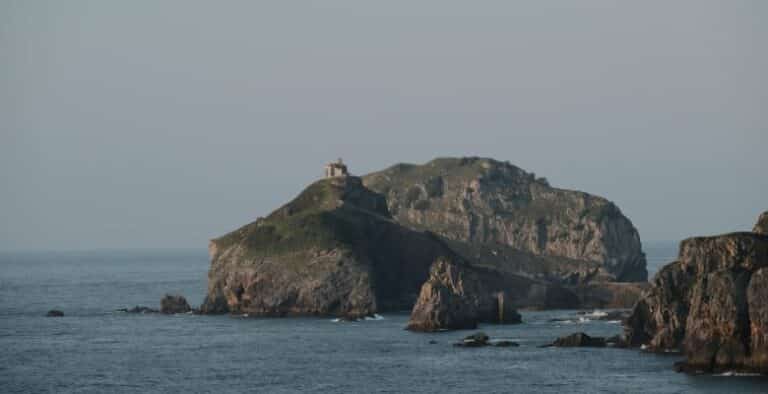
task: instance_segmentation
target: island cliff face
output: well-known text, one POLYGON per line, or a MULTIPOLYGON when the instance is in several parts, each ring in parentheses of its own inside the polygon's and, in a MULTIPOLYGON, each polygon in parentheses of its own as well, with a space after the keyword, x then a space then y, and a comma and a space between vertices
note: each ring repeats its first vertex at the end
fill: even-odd
POLYGON ((688 360, 682 365, 683 369, 704 371, 741 370, 768 373, 768 234, 742 232, 710 237, 694 237, 681 242, 678 260, 665 266, 655 277, 650 288, 637 303, 627 323, 627 339, 631 345, 643 345, 652 351, 682 350, 688 360))
POLYGON ((353 318, 369 315, 381 310, 410 308, 434 260, 441 256, 452 256, 453 252, 432 234, 405 229, 393 221, 389 215, 384 197, 363 187, 359 177, 344 176, 320 180, 311 185, 292 201, 271 214, 222 237, 212 240, 209 249, 212 261, 209 276, 208 294, 201 310, 205 313, 240 313, 267 316, 306 315, 333 315, 353 318))
POLYGON ((391 213, 398 222, 410 228, 428 230, 446 238, 475 244, 498 244, 539 255, 559 256, 577 260, 597 263, 607 280, 624 281, 645 281, 647 277, 646 264, 637 230, 615 205, 606 199, 581 192, 552 188, 547 182, 510 164, 483 158, 441 158, 422 165, 399 164, 385 170, 364 176, 364 182, 367 187, 385 196, 391 213))
POLYGON ((609 282, 645 278, 645 263, 636 230, 611 202, 583 193, 553 189, 516 167, 487 159, 438 159, 422 167, 441 175, 423 177, 422 170, 394 171, 405 178, 393 178, 390 170, 360 178, 343 173, 313 183, 292 200, 269 215, 210 242, 211 263, 207 296, 199 311, 203 313, 232 313, 262 316, 325 315, 358 318, 379 312, 409 309, 416 305, 410 327, 416 331, 463 327, 487 321, 506 322, 516 308, 624 307, 634 302, 643 284, 609 282), (402 184, 411 184, 407 191, 400 190, 402 184))

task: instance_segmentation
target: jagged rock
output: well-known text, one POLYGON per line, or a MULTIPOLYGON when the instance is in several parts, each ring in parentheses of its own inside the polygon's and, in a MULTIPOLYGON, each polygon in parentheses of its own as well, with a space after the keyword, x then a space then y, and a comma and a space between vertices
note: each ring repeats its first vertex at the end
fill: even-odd
POLYGON ((463 262, 440 258, 432 266, 429 278, 422 287, 420 295, 413 309, 407 329, 415 331, 435 331, 447 329, 469 329, 476 328, 479 322, 500 323, 521 323, 521 317, 513 307, 509 294, 504 291, 503 280, 495 273, 470 266, 463 262))
POLYGON ((365 186, 386 196, 389 210, 397 221, 411 228, 429 230, 449 239, 484 245, 503 245, 538 255, 559 256, 595 263, 599 271, 593 272, 585 267, 577 276, 601 275, 615 281, 645 281, 647 277, 646 264, 637 230, 615 205, 606 199, 581 192, 552 188, 545 181, 510 164, 484 158, 440 158, 423 165, 400 164, 364 177, 365 186))
POLYGON ((644 345, 650 351, 683 350, 687 360, 675 368, 690 371, 746 370, 768 373, 768 279, 768 236, 755 233, 732 233, 718 236, 689 238, 681 243, 678 260, 666 266, 656 275, 651 286, 634 308, 626 327, 628 343, 634 346, 644 345))
POLYGON ((188 313, 192 311, 192 309, 185 298, 180 295, 172 295, 166 294, 161 300, 161 305, 160 312, 166 314, 188 313))
POLYGON ((589 335, 579 332, 581 333, 576 333, 563 337, 558 338, 550 345, 557 347, 606 347, 606 342, 605 338, 601 337, 590 337, 589 335))
POLYGON ((764 212, 759 216, 758 220, 753 229, 753 233, 754 232, 759 234, 768 235, 768 211, 765 212, 764 212))
POLYGON ((51 310, 46 313, 46 317, 63 317, 64 315, 64 313, 62 311, 58 310, 51 310))

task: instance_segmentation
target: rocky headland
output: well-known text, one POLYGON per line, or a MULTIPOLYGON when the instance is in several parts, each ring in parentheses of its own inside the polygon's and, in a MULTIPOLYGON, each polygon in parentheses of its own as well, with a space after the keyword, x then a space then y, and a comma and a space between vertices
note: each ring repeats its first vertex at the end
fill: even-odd
POLYGON ((207 297, 200 309, 202 313, 231 313, 258 316, 327 315, 354 319, 379 312, 413 309, 410 329, 429 331, 448 328, 472 328, 479 322, 514 322, 517 308, 586 308, 633 304, 640 292, 637 286, 626 281, 642 281, 646 278, 645 261, 636 230, 612 202, 585 193, 552 188, 544 181, 511 165, 489 159, 465 158, 461 159, 438 159, 422 166, 400 165, 360 178, 346 174, 327 177, 308 186, 296 198, 268 215, 210 242, 211 264, 207 297))
POLYGON ((768 373, 768 235, 764 232, 767 214, 763 213, 753 231, 687 239, 681 242, 678 259, 662 268, 652 281, 652 285, 639 300, 627 322, 626 334, 629 344, 657 352, 682 351, 687 360, 677 366, 682 370, 707 372, 738 371, 768 373))

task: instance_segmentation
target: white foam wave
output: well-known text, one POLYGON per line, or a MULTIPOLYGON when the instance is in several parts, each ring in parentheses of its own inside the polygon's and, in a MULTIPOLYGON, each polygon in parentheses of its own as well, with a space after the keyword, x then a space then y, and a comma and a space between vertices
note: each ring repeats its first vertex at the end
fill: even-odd
POLYGON ((719 374, 714 375, 716 376, 731 377, 737 377, 756 376, 761 376, 761 374, 757 373, 740 372, 734 371, 726 371, 726 372, 719 374))
POLYGON ((584 316, 586 316, 598 318, 604 317, 608 315, 608 313, 604 311, 599 310, 595 310, 589 313, 585 313, 584 316))

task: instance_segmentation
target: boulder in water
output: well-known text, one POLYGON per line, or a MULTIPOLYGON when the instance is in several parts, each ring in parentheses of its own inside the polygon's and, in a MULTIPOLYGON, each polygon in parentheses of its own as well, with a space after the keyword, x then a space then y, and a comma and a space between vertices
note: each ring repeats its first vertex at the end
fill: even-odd
POLYGON ((606 342, 605 338, 601 337, 591 337, 584 333, 580 332, 556 339, 552 344, 552 346, 559 347, 606 347, 606 342))
POLYGON ((193 311, 184 296, 178 295, 172 295, 166 294, 161 300, 161 305, 160 312, 164 314, 168 314, 187 313, 193 311))
POLYGON ((63 317, 64 315, 64 313, 62 311, 58 310, 51 310, 47 312, 46 317, 63 317))

